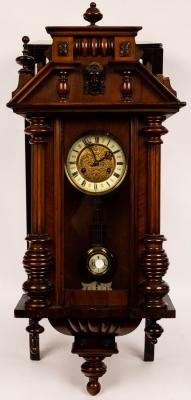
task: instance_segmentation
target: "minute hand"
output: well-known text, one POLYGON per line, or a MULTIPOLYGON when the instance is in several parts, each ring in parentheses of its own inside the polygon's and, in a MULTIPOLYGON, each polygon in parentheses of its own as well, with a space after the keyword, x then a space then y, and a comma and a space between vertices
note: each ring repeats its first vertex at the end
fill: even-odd
POLYGON ((92 165, 91 163, 91 166, 96 166, 97 165, 98 166, 100 162, 106 159, 111 159, 113 155, 114 154, 110 151, 107 151, 104 156, 105 157, 100 158, 102 159, 96 160, 95 161, 92 165))

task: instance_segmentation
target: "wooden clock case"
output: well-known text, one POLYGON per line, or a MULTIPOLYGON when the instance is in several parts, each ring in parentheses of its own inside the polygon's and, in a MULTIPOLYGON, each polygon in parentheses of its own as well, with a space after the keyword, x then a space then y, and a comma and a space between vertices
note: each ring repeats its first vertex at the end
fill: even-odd
POLYGON ((162 75, 163 48, 161 44, 135 44, 135 36, 142 27, 106 27, 94 25, 103 16, 92 2, 83 17, 91 23, 84 27, 46 27, 53 40, 52 45, 29 44, 28 36, 23 38, 23 55, 16 59, 23 66, 19 71, 19 83, 8 106, 25 118, 26 148, 27 239, 27 248, 23 262, 28 278, 23 287, 25 292, 15 309, 15 318, 29 318, 30 355, 32 360, 39 360, 39 335, 44 329, 38 322, 43 318, 48 318, 52 326, 62 333, 75 336, 72 352, 86 358, 81 370, 89 379, 87 387, 90 394, 96 394, 101 389, 98 380, 107 370, 103 358, 118 352, 115 337, 129 333, 137 327, 143 318, 146 320, 144 361, 154 360, 154 346, 164 329, 156 322, 162 318, 175 318, 175 310, 168 294, 169 288, 163 279, 168 267, 168 259, 163 247, 164 237, 160 232, 160 156, 162 137, 168 131, 163 125, 164 120, 178 111, 185 103, 179 101, 167 78, 162 75), (121 143, 128 161, 128 172, 122 184, 114 191, 102 196, 103 223, 105 227, 105 245, 115 254, 116 266, 112 279, 112 290, 81 290, 81 257, 91 245, 90 232, 94 210, 93 198, 75 189, 67 179, 64 167, 68 151, 77 138, 89 131, 110 133, 121 143))

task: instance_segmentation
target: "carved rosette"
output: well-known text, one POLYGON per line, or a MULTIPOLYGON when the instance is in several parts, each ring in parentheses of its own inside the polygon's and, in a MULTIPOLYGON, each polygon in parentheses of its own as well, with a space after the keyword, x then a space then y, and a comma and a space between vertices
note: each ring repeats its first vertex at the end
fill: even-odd
POLYGON ((160 234, 160 148, 162 141, 161 136, 169 131, 161 124, 165 118, 161 116, 152 115, 147 117, 147 124, 142 131, 144 134, 147 147, 147 231, 144 238, 144 249, 141 258, 141 266, 145 279, 140 288, 144 297, 143 306, 145 308, 165 308, 166 306, 163 297, 168 293, 169 289, 168 285, 162 279, 166 272, 169 264, 167 256, 162 246, 165 239, 163 235, 160 234))
POLYGON ((67 41, 63 41, 57 44, 59 45, 57 46, 58 50, 58 55, 61 56, 66 56, 68 55, 68 51, 69 43, 67 41))
POLYGON ((23 260, 24 267, 28 276, 28 280, 22 285, 29 298, 26 304, 27 307, 34 308, 40 308, 50 306, 50 294, 52 287, 50 280, 50 273, 53 263, 53 259, 49 249, 50 243, 50 237, 46 234, 45 219, 45 207, 46 203, 45 192, 45 181, 46 150, 46 146, 48 142, 48 136, 52 130, 46 123, 44 117, 40 116, 35 116, 30 119, 30 125, 25 130, 26 134, 30 135, 30 143, 32 146, 31 157, 32 161, 31 166, 32 170, 31 195, 32 210, 31 211, 31 234, 27 235, 28 247, 23 260))

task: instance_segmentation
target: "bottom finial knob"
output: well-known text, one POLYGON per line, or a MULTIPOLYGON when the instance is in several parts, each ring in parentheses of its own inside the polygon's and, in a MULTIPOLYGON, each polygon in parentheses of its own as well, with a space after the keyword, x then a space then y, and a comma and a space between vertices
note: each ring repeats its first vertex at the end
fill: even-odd
POLYGON ((101 387, 100 383, 96 380, 90 380, 87 384, 87 390, 89 394, 93 396, 99 393, 101 388, 101 387))

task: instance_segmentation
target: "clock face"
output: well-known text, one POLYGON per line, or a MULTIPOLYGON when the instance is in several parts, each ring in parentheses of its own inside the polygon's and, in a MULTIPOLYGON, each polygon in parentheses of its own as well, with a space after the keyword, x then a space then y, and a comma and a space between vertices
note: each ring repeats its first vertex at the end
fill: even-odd
POLYGON ((96 133, 89 133, 77 140, 72 146, 69 151, 65 168, 67 176, 72 184, 79 190, 89 194, 102 194, 110 192, 118 186, 123 180, 127 171, 127 164, 124 152, 119 144, 110 134, 96 133))

